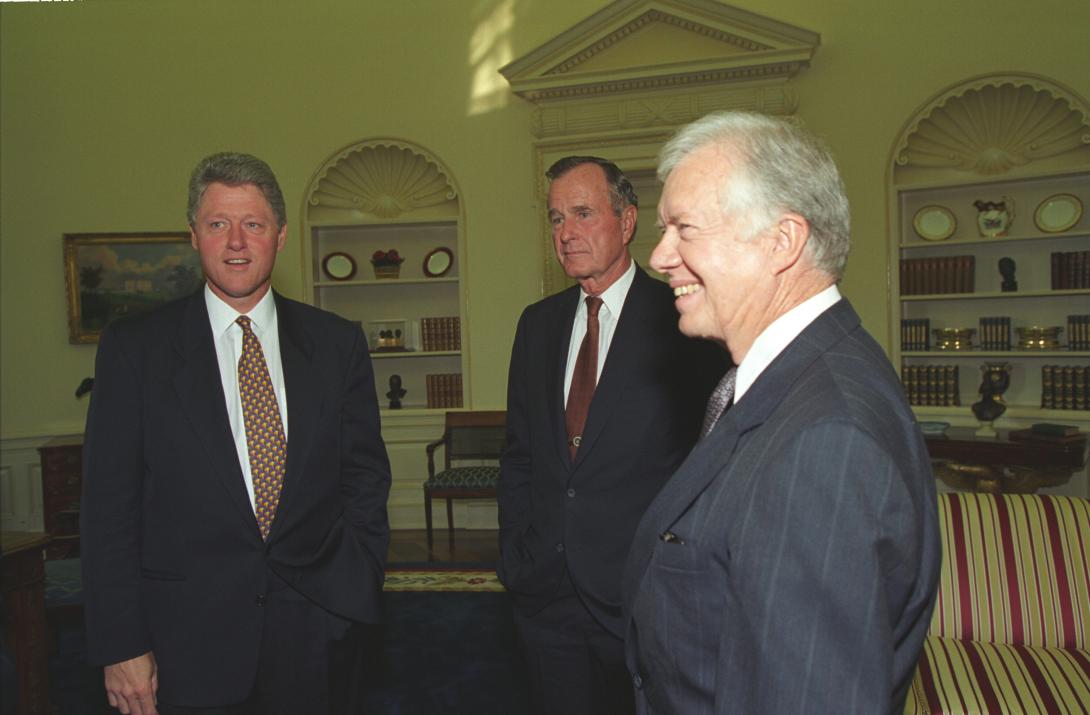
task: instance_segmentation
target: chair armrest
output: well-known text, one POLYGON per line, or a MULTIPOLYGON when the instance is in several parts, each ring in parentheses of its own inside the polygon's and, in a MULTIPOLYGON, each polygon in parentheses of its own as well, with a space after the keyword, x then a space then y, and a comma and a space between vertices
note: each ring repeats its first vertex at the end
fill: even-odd
POLYGON ((434 453, 437 447, 445 444, 446 436, 445 433, 442 437, 426 445, 426 451, 428 463, 428 472, 429 478, 435 477, 434 458, 434 453))

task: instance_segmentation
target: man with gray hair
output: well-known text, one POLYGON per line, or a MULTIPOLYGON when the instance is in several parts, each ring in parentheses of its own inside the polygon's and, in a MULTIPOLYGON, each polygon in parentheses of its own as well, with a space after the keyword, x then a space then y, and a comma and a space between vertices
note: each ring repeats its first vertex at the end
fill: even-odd
POLYGON ((386 508, 390 479, 367 345, 360 328, 336 316, 287 299, 271 290, 271 272, 287 234, 284 198, 266 162, 245 154, 221 153, 200 161, 190 180, 188 215, 192 247, 198 252, 207 283, 200 291, 145 315, 112 323, 101 336, 85 438, 81 530, 89 662, 104 666, 107 698, 122 713, 288 714, 358 712, 363 623, 377 622, 389 532, 386 508))
POLYGON ((934 604, 940 558, 934 486, 926 447, 898 380, 880 346, 862 329, 858 315, 836 289, 849 251, 849 208, 834 161, 814 136, 786 121, 750 113, 712 114, 684 128, 662 149, 659 173, 665 184, 658 210, 662 237, 652 256, 651 267, 668 275, 683 332, 725 345, 735 362, 710 400, 701 441, 651 504, 638 527, 624 576, 627 660, 640 713, 866 713, 901 712, 934 604))
POLYGON ((513 601, 516 631, 527 663, 532 711, 540 715, 626 715, 634 710, 633 694, 625 664, 621 610, 621 573, 636 524, 649 503, 698 439, 702 407, 727 362, 723 350, 680 334, 669 288, 637 266, 629 251, 636 227, 638 197, 630 182, 613 162, 594 156, 570 156, 557 160, 546 173, 550 181, 547 203, 556 257, 566 273, 578 284, 527 307, 519 321, 508 377, 507 441, 498 491, 500 557, 497 570, 513 601))

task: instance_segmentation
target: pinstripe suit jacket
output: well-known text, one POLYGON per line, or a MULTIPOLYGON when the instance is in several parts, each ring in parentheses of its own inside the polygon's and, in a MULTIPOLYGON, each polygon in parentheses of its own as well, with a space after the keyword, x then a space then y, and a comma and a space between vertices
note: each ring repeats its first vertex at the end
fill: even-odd
POLYGON ((649 508, 639 525, 624 577, 627 658, 641 713, 875 713, 901 711, 933 608, 940 561, 934 486, 927 451, 898 381, 880 347, 865 333, 854 310, 844 299, 822 314, 782 352, 691 454, 649 508))

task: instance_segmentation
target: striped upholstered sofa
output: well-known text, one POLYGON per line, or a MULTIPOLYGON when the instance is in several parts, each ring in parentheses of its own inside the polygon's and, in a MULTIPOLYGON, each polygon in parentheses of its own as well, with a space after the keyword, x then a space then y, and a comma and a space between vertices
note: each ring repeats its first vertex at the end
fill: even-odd
POLYGON ((938 601, 906 707, 905 713, 1090 713, 1090 500, 1040 495, 941 494, 939 495, 939 508, 944 554, 938 601))

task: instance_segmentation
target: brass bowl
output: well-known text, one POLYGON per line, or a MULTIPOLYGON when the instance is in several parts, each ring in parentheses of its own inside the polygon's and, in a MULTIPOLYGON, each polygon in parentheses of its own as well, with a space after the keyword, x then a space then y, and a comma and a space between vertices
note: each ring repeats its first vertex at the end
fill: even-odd
POLYGON ((972 338, 976 331, 976 328, 937 328, 932 329, 935 339, 935 349, 940 350, 972 350, 972 338))
POLYGON ((1056 350, 1060 348, 1059 336, 1063 329, 1061 326, 1042 327, 1038 326, 1016 327, 1019 349, 1032 350, 1056 350))

